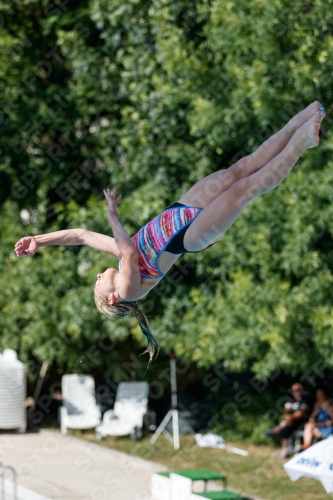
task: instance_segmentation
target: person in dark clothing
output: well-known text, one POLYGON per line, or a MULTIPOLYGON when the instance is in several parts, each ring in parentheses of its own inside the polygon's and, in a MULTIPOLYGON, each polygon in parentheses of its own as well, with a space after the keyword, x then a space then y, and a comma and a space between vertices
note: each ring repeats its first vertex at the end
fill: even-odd
POLYGON ((304 450, 311 446, 313 437, 320 439, 325 439, 333 433, 333 407, 332 403, 329 399, 328 390, 319 387, 316 392, 316 402, 308 422, 305 424, 304 431, 304 442, 302 449, 304 450))
POLYGON ((291 435, 297 430, 301 429, 307 420, 309 411, 309 405, 303 394, 303 387, 301 383, 294 383, 291 388, 292 394, 291 401, 287 402, 284 407, 284 413, 283 418, 279 425, 267 432, 267 436, 274 436, 280 433, 281 441, 281 452, 279 458, 283 459, 288 458, 288 441, 291 435))

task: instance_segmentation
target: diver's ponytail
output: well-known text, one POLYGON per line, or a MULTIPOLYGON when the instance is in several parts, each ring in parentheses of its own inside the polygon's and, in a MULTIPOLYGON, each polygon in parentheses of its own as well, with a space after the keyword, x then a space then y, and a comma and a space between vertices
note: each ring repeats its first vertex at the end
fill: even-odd
POLYGON ((146 350, 141 354, 149 353, 149 365, 153 360, 158 354, 159 350, 159 346, 150 329, 148 319, 141 309, 136 305, 132 310, 137 319, 142 332, 145 336, 148 342, 148 346, 146 350), (157 350, 156 356, 155 356, 155 352, 156 348, 157 350))

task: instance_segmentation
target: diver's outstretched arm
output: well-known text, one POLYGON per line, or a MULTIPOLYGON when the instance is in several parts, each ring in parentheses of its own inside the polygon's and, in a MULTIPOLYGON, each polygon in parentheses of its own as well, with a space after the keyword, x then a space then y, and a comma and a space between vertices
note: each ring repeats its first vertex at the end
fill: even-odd
POLYGON ((81 244, 89 246, 101 252, 106 253, 112 255, 118 259, 120 259, 120 252, 116 242, 114 238, 103 234, 97 233, 84 229, 81 237, 81 244))
POLYGON ((119 259, 120 257, 120 253, 114 238, 102 234, 89 231, 89 230, 79 228, 75 229, 63 230, 45 234, 34 236, 28 236, 21 239, 15 244, 15 250, 17 257, 21 257, 34 255, 38 248, 45 246, 58 245, 87 245, 97 250, 114 256, 119 259))
POLYGON ((105 197, 108 201, 108 207, 107 218, 113 232, 114 237, 117 245, 122 255, 128 254, 137 256, 137 251, 135 246, 131 238, 125 229, 120 222, 118 218, 117 206, 119 203, 122 197, 121 195, 116 198, 116 192, 115 188, 111 193, 110 189, 105 189, 104 192, 105 197))
POLYGON ((110 225, 111 226, 116 243, 121 253, 122 267, 121 278, 118 285, 118 292, 121 299, 129 301, 134 301, 142 297, 142 288, 141 277, 138 262, 138 255, 137 250, 131 238, 120 222, 118 218, 117 206, 123 196, 116 197, 116 192, 115 188, 111 193, 110 189, 106 189, 104 192, 105 197, 108 201, 108 209, 107 218, 110 225))

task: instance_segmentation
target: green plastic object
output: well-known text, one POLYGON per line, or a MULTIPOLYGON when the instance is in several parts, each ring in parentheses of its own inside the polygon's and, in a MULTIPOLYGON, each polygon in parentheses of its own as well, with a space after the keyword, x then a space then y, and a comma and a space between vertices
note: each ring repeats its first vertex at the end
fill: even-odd
POLYGON ((220 480, 224 481, 226 480, 226 476, 221 474, 216 473, 209 470, 204 469, 202 470, 181 470, 171 471, 173 472, 180 475, 190 479, 194 481, 199 480, 206 480, 204 481, 213 480, 220 480))
POLYGON ((156 473, 162 476, 167 477, 169 478, 170 476, 170 472, 158 472, 156 473))
POLYGON ((199 498, 197 499, 204 498, 212 500, 247 500, 247 498, 241 495, 225 490, 222 491, 214 492, 213 492, 196 493, 195 495, 199 498))

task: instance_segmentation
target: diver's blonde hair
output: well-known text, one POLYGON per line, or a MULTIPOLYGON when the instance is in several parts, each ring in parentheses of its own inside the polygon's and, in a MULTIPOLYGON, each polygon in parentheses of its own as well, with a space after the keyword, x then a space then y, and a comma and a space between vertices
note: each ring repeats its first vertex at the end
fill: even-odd
POLYGON ((94 291, 94 297, 96 306, 98 310, 107 316, 112 319, 125 317, 132 312, 137 319, 142 332, 145 336, 147 338, 148 344, 147 350, 141 354, 149 353, 149 365, 155 356, 155 350, 157 349, 156 357, 159 350, 159 346, 150 329, 148 319, 141 309, 137 305, 136 301, 130 302, 122 300, 119 302, 113 304, 109 304, 107 298, 101 297, 97 292, 96 285, 94 291))

